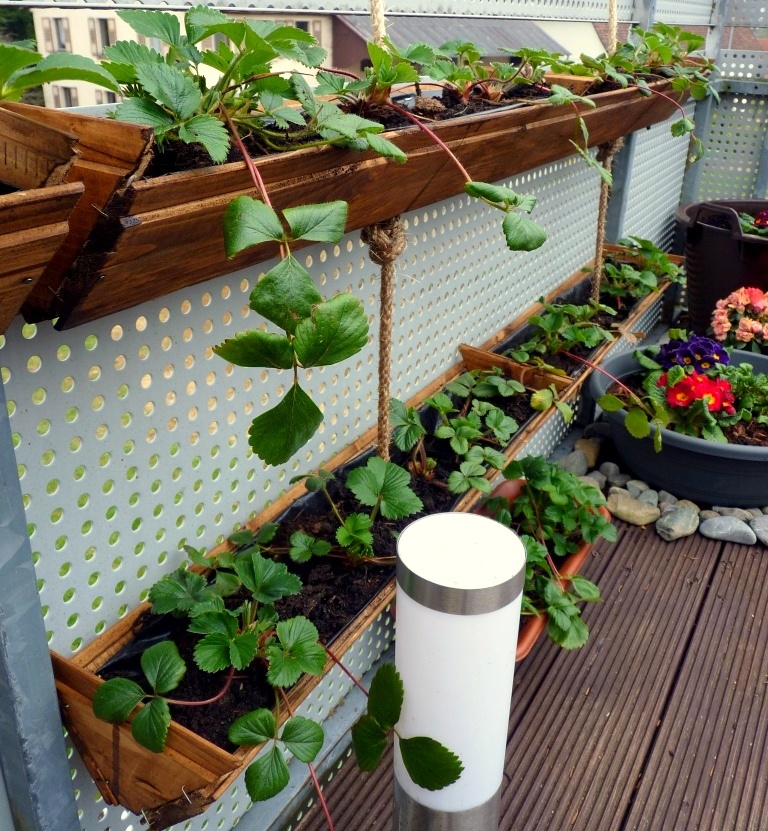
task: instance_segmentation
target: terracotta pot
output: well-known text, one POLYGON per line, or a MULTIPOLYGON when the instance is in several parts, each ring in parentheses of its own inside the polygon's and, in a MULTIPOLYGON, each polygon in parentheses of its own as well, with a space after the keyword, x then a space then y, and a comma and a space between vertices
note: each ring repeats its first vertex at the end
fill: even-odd
MULTIPOLYGON (((525 621, 521 621, 518 639, 515 659, 517 663, 527 657, 536 642, 545 630, 548 622, 548 616, 543 613, 536 617, 531 617, 525 621)), ((561 577, 559 581, 561 588, 566 589, 570 582, 569 578, 577 575, 593 548, 593 543, 583 542, 579 549, 567 558, 559 569, 561 577)), ((520 495, 524 479, 504 480, 492 490, 490 497, 502 497, 512 502, 520 495)), ((599 507, 599 511, 606 519, 611 520, 611 515, 605 507, 599 507)), ((478 511, 483 512, 481 507, 478 511)))

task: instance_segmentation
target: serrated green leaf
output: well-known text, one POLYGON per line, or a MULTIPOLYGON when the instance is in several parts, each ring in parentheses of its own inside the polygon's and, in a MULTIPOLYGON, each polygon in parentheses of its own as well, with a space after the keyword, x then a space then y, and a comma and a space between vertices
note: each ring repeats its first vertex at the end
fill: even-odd
POLYGON ((290 776, 286 762, 280 749, 273 747, 261 753, 254 763, 247 768, 245 774, 245 783, 248 794, 253 802, 267 801, 282 791, 289 784, 290 776))
POLYGON ((280 735, 280 739, 294 756, 302 762, 309 763, 315 759, 322 747, 324 739, 323 729, 316 721, 300 716, 296 716, 291 718, 286 722, 280 735))
POLYGON ((288 461, 315 434, 323 419, 323 414, 310 398, 298 385, 294 385, 278 405, 254 419, 249 429, 249 444, 259 458, 271 465, 278 465, 288 461))
POLYGON ((319 675, 323 671, 326 661, 326 652, 317 641, 318 635, 316 627, 304 617, 296 617, 277 623, 276 630, 279 643, 270 645, 267 650, 269 665, 267 677, 272 685, 282 687, 291 686, 304 673, 319 675))
POLYGON ((515 213, 507 213, 503 221, 502 226, 508 248, 513 251, 532 251, 538 249, 546 242, 547 236, 546 231, 534 221, 515 213))
POLYGON ((213 352, 225 360, 238 366, 249 367, 266 367, 282 369, 291 369, 293 365, 294 351, 290 340, 285 336, 258 330, 252 330, 245 332, 239 333, 233 338, 228 339, 213 348, 213 352))
POLYGON ((290 544, 289 555, 292 560, 300 563, 305 562, 316 556, 324 556, 330 551, 332 547, 330 543, 324 540, 321 540, 303 532, 298 531, 293 533, 290 539, 290 544))
POLYGON ((150 647, 142 653, 140 661, 142 669, 150 685, 157 694, 164 694, 176 688, 186 672, 186 666, 178 651, 176 644, 171 641, 164 641, 150 647))
POLYGON ((601 598, 601 594, 598 586, 586 579, 577 575, 570 577, 571 588, 579 597, 582 600, 586 602, 598 602, 601 598))
POLYGON ((650 424, 647 416, 644 411, 638 408, 632 408, 627 411, 624 423, 625 427, 630 434, 635 438, 641 439, 649 435, 651 431, 650 424))
POLYGON ((266 522, 259 528, 255 538, 257 543, 261 545, 265 545, 273 541, 279 529, 279 523, 271 522, 266 522))
POLYGON ((368 342, 368 319, 361 301, 352 294, 340 294, 313 307, 310 316, 296 325, 294 347, 298 358, 303 367, 326 366, 345 360, 360 351, 368 342))
POLYGON ((624 402, 616 396, 612 394, 605 394, 599 398, 597 402, 598 406, 606 412, 617 412, 625 408, 624 402))
POLYGON ((157 135, 161 137, 174 126, 174 120, 160 105, 147 99, 139 98, 130 98, 119 103, 115 109, 115 116, 118 120, 145 125, 152 127, 157 135))
POLYGON ((394 664, 384 663, 378 669, 370 685, 367 707, 368 712, 384 730, 390 730, 396 725, 400 718, 404 699, 404 688, 402 680, 394 664))
POLYGON ((351 471, 347 478, 347 486, 362 504, 373 507, 378 504, 383 516, 389 519, 397 519, 411 515, 423 509, 423 501, 410 489, 410 473, 392 462, 386 462, 377 455, 369 459, 365 467, 358 467, 351 471))
POLYGON ((133 711, 144 698, 146 694, 140 686, 131 680, 123 678, 114 678, 106 681, 98 687, 94 695, 92 706, 95 717, 114 724, 119 724, 125 722, 133 711))
POLYGON ((229 647, 229 660, 231 665, 236 669, 241 671, 252 663, 256 655, 259 644, 259 636, 257 632, 252 631, 248 631, 236 635, 231 641, 229 647))
POLYGON ((199 143, 205 148, 214 163, 220 163, 226 161, 230 148, 230 139, 225 125, 214 116, 206 114, 200 114, 194 116, 179 127, 179 138, 186 143, 199 143))
POLYGON ((202 640, 197 643, 194 650, 194 661, 200 669, 210 673, 219 672, 231 666, 229 646, 230 647, 231 640, 229 636, 220 632, 215 632, 205 636, 202 640))
POLYGON ((348 205, 343 200, 324 203, 305 205, 284 209, 283 214, 290 228, 294 239, 302 239, 320 242, 337 243, 343 237, 347 219, 348 205))
POLYGON ((511 189, 504 186, 492 185, 485 182, 472 182, 465 183, 465 191, 468 195, 478 198, 486 199, 491 202, 514 206, 517 205, 520 199, 519 195, 511 189))
POLYGON ((192 615, 188 629, 192 633, 206 635, 216 633, 223 634, 229 639, 235 636, 238 627, 236 615, 232 611, 225 609, 208 608, 206 604, 200 604, 192 610, 192 615))
POLYGON ((694 131, 695 125, 692 119, 688 118, 683 118, 673 123, 670 127, 671 134, 676 137, 681 137, 694 131))
POLYGON ((245 586, 260 603, 272 603, 284 597, 296 594, 301 590, 301 580, 295 575, 290 573, 285 564, 265 557, 255 551, 249 555, 245 554, 238 557, 235 566, 236 571, 245 586))
POLYGON ((311 316, 314 307, 324 301, 314 285, 307 270, 290 254, 260 279, 250 295, 250 307, 261 315, 289 333, 294 334, 299 323, 311 316))
POLYGON ((0 98, 9 98, 5 88, 9 81, 18 71, 31 66, 42 58, 41 54, 33 49, 29 49, 17 44, 0 43, 0 98))
POLYGON ((396 446, 400 449, 407 452, 413 448, 426 431, 421 422, 418 412, 415 408, 410 408, 397 399, 390 399, 390 424, 395 428, 393 439, 396 446))
POLYGON ((181 30, 179 19, 175 15, 159 11, 131 10, 122 10, 117 13, 119 17, 131 26, 137 34, 150 38, 158 38, 168 44, 177 46, 180 42, 181 30))
POLYGON ((474 461, 465 461, 460 464, 460 469, 452 471, 448 478, 447 484, 448 488, 452 493, 459 494, 465 493, 472 488, 488 494, 491 490, 491 485, 484 477, 486 471, 483 465, 474 461))
POLYGON ((265 707, 248 713, 238 718, 233 722, 228 731, 228 737, 231 742, 240 746, 252 746, 259 745, 277 737, 277 724, 273 713, 265 707))
POLYGON ((357 765, 363 772, 371 772, 379 765, 387 746, 387 734, 373 717, 366 714, 361 717, 353 726, 351 731, 353 748, 355 753, 357 765))
POLYGON ((440 790, 457 781, 463 771, 463 766, 458 756, 430 737, 414 737, 406 739, 399 738, 399 748, 404 766, 410 777, 415 784, 430 791, 440 790))
POLYGON ((223 217, 223 227, 227 257, 231 258, 250 247, 266 242, 285 240, 285 233, 279 218, 273 209, 260 201, 248 196, 238 196, 228 204, 223 217))
POLYGON ((191 609, 195 604, 205 601, 210 595, 206 579, 201 575, 191 571, 181 570, 160 580, 152 586, 149 592, 149 600, 153 606, 153 611, 157 614, 162 614, 167 612, 184 611, 191 609))
POLYGON ((336 536, 337 540, 342 547, 350 549, 356 548, 361 546, 365 549, 369 549, 373 542, 373 536, 370 530, 372 526, 371 518, 365 514, 357 513, 352 513, 344 521, 343 525, 337 529, 336 536))
POLYGON ((69 81, 74 80, 92 83, 119 93, 120 89, 112 75, 91 59, 83 56, 64 52, 55 52, 40 60, 35 68, 18 71, 3 90, 4 97, 12 98, 14 90, 23 91, 32 87, 61 80, 69 81))
POLYGON ((164 749, 171 718, 168 703, 164 698, 153 698, 142 707, 136 714, 131 723, 131 732, 133 737, 139 744, 153 752, 161 753, 164 749))
POLYGON ((137 79, 149 95, 153 96, 158 102, 171 110, 177 120, 184 121, 192 117, 202 102, 202 96, 199 88, 191 76, 185 74, 179 68, 166 64, 144 63, 135 68, 137 79))
POLYGON ((579 648, 585 644, 589 637, 589 629, 580 617, 574 617, 569 619, 569 624, 566 629, 561 629, 553 624, 551 617, 548 623, 547 629, 549 637, 555 642, 559 644, 562 648, 570 650, 579 648))

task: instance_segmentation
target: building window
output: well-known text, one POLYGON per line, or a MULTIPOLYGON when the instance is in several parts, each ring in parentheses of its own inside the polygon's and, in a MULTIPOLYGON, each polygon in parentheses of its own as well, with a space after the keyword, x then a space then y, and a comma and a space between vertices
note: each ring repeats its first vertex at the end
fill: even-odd
POLYGON ((116 23, 114 18, 89 18, 88 21, 91 50, 91 54, 95 57, 99 58, 104 56, 104 49, 108 46, 114 45, 116 41, 116 23))
POLYGON ((42 18, 44 48, 47 53, 66 51, 72 52, 69 22, 68 18, 42 18))
POLYGON ((95 100, 97 105, 108 104, 113 104, 117 102, 117 97, 115 93, 107 91, 99 90, 95 90, 95 100))
POLYGON ((203 51, 217 51, 220 44, 224 43, 225 44, 229 42, 229 40, 223 33, 217 33, 205 39, 197 46, 203 51))
POLYGON ((312 21, 312 34, 318 43, 322 45, 322 25, 321 21, 312 21))
POLYGON ((52 91, 54 107, 58 108, 75 107, 79 104, 77 88, 52 85, 52 91))
POLYGON ((140 34, 136 36, 139 44, 145 45, 149 48, 163 55, 167 54, 168 49, 168 45, 163 42, 160 38, 152 37, 147 37, 140 34))
POLYGON ((309 32, 309 21, 303 20, 296 20, 294 26, 299 29, 306 32, 309 32))

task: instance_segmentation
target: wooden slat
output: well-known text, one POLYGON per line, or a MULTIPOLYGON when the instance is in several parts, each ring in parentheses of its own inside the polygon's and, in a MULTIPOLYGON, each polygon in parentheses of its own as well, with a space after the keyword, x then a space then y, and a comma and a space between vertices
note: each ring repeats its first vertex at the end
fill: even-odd
POLYGON ((763 548, 733 546, 716 573, 676 689, 645 770, 626 829, 674 829, 678 831, 749 831, 765 828, 768 805, 768 771, 765 763, 768 746, 768 674, 768 558, 763 548))

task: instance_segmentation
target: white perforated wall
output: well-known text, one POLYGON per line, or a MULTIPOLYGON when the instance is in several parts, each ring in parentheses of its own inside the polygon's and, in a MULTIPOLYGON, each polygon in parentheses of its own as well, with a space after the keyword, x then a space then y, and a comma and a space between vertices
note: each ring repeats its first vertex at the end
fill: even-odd
POLYGON ((718 57, 719 76, 724 79, 743 80, 750 80, 754 78, 764 78, 768 69, 768 52, 742 51, 737 51, 726 48, 718 57))
POLYGON ((706 26, 713 22, 712 17, 714 9, 714 4, 705 0, 657 0, 654 16, 655 20, 670 24, 685 26, 706 26))
MULTIPOLYGON (((680 117, 679 113, 664 122, 638 132, 634 136, 636 142, 629 181, 627 203, 621 236, 632 235, 649 239, 662 248, 669 250, 674 234, 674 213, 679 203, 689 144, 687 138, 677 138, 671 135, 670 124, 680 117)), ((692 119, 696 104, 688 103, 685 107, 686 115, 692 119)))
MULTIPOLYGON (((49 644, 66 655, 77 651, 142 599, 153 582, 178 564, 183 541, 209 548, 282 492, 293 474, 317 466, 375 423, 376 370, 373 344, 346 363, 305 373, 305 382, 327 416, 321 431, 288 465, 268 469, 249 453, 247 426, 263 406, 278 399, 286 380, 283 373, 230 367, 210 351, 213 344, 261 321, 247 309, 249 291, 263 269, 253 268, 210 281, 106 319, 65 332, 15 321, 0 343, 0 357, 49 644)), ((550 240, 537 253, 510 253, 501 241, 500 213, 463 195, 408 215, 409 245, 398 265, 392 394, 408 398, 459 360, 457 344, 483 342, 593 256, 599 178, 574 157, 514 178, 506 184, 540 199, 534 215, 549 232, 550 240)), ((301 253, 323 294, 350 289, 363 298, 376 336, 378 276, 357 233, 335 246, 314 246, 301 253)), ((118 809, 106 809, 74 752, 72 766, 84 831, 139 831, 137 818, 118 809)), ((188 831, 228 827, 248 805, 242 789, 231 792, 204 816, 181 826, 188 831)))

